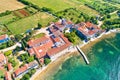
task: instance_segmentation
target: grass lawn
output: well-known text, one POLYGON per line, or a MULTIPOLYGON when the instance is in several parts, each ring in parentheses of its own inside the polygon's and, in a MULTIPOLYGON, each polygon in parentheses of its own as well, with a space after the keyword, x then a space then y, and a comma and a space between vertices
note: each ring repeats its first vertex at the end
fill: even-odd
POLYGON ((4 77, 3 71, 1 69, 0 72, 0 80, 3 80, 5 78, 1 78, 2 75, 4 77))
POLYGON ((85 3, 85 1, 83 0, 54 0, 56 1, 52 0, 25 0, 39 6, 40 7, 45 7, 50 8, 55 12, 62 11, 68 8, 76 8, 82 12, 86 13, 90 15, 94 15, 99 14, 98 12, 84 5, 85 3))
POLYGON ((87 14, 91 16, 95 16, 99 14, 98 12, 84 5, 86 2, 91 2, 91 0, 65 0, 65 2, 71 5, 72 6, 73 6, 80 11, 87 14))
POLYGON ((56 12, 59 11, 63 10, 67 8, 73 7, 73 6, 65 2, 67 0, 63 1, 65 0, 25 0, 39 6, 40 8, 45 7, 53 9, 52 10, 56 12))
POLYGON ((35 39, 45 36, 45 33, 41 33, 39 34, 38 34, 32 37, 32 39, 35 39))
POLYGON ((37 26, 38 22, 42 24, 42 26, 47 26, 48 23, 54 20, 54 17, 50 15, 46 14, 48 13, 41 12, 39 12, 31 16, 24 18, 12 23, 7 25, 9 29, 14 33, 12 34, 18 34, 23 33, 27 30, 33 28, 37 26))
POLYGON ((12 19, 17 17, 12 14, 7 15, 2 17, 0 17, 0 23, 5 24, 6 24, 11 21, 12 21, 14 20, 12 19))

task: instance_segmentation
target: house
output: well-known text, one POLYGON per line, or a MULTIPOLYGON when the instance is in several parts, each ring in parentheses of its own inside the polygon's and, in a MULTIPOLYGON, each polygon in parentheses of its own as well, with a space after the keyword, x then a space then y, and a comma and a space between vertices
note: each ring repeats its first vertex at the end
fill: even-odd
POLYGON ((85 22, 82 22, 78 24, 73 27, 77 29, 77 33, 78 33, 80 37, 83 37, 87 42, 88 39, 96 37, 100 32, 101 34, 101 29, 97 26, 89 22, 83 23, 85 22))
POLYGON ((1 54, 0 52, 0 67, 2 67, 7 63, 7 59, 2 52, 1 54))
POLYGON ((65 28, 72 28, 73 24, 71 21, 67 21, 64 19, 60 19, 58 22, 52 23, 51 24, 49 27, 49 29, 50 33, 54 33, 59 30, 60 32, 64 32, 65 28))
POLYGON ((28 41, 28 45, 29 45, 28 51, 30 55, 37 55, 35 56, 39 59, 42 58, 46 56, 46 51, 52 47, 53 46, 53 42, 52 42, 51 38, 44 36, 43 37, 33 40, 28 41))
POLYGON ((7 36, 9 35, 4 34, 6 35, 1 35, 0 38, 0 44, 4 43, 10 40, 11 39, 7 36))
POLYGON ((15 78, 20 78, 25 74, 29 72, 29 70, 34 68, 35 69, 39 66, 37 62, 38 61, 32 61, 34 62, 30 62, 29 64, 26 64, 20 68, 18 68, 18 69, 14 71, 13 76, 15 78))
POLYGON ((30 62, 28 65, 28 68, 26 69, 33 69, 34 68, 35 69, 39 67, 39 63, 38 65, 37 61, 32 61, 34 62, 30 62))
POLYGON ((27 67, 27 65, 26 65, 22 66, 22 67, 17 69, 17 70, 14 71, 13 76, 15 78, 20 78, 21 77, 28 72, 27 67))
POLYGON ((6 72, 5 75, 5 80, 12 80, 11 75, 9 72, 6 72))
POLYGON ((8 71, 12 71, 13 69, 12 64, 10 63, 7 64, 8 70, 8 71))

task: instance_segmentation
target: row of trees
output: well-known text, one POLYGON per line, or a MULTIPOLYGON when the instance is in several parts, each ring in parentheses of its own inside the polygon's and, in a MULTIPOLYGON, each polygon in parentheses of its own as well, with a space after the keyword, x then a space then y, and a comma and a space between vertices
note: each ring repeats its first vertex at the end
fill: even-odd
POLYGON ((97 20, 95 16, 94 18, 92 15, 92 17, 82 12, 81 12, 75 8, 68 8, 70 9, 66 9, 62 11, 55 13, 56 16, 60 18, 65 18, 69 20, 70 20, 76 24, 81 22, 85 22, 89 21, 95 24, 97 24, 97 20))
POLYGON ((8 40, 10 41, 0 44, 0 49, 2 49, 10 47, 14 45, 14 42, 12 40, 8 40))
POLYGON ((99 12, 101 13, 99 14, 103 14, 102 15, 110 13, 116 11, 118 9, 114 6, 112 6, 106 3, 102 3, 99 1, 94 1, 96 2, 86 3, 85 5, 99 12))
POLYGON ((116 19, 112 20, 109 20, 105 21, 102 27, 102 28, 107 29, 120 28, 120 19, 116 19))
POLYGON ((6 10, 8 11, 1 13, 0 12, 0 17, 5 16, 11 14, 11 11, 6 10))
POLYGON ((35 57, 33 56, 29 56, 29 54, 27 53, 23 54, 22 54, 17 58, 24 63, 28 63, 34 61, 35 59, 35 57))
POLYGON ((24 3, 24 4, 32 7, 38 10, 38 11, 42 11, 52 13, 54 11, 52 9, 45 7, 40 8, 39 6, 25 0, 17 0, 20 2, 24 3))
POLYGON ((20 80, 30 80, 30 77, 37 71, 35 69, 31 69, 30 71, 29 69, 29 72, 23 76, 20 80))

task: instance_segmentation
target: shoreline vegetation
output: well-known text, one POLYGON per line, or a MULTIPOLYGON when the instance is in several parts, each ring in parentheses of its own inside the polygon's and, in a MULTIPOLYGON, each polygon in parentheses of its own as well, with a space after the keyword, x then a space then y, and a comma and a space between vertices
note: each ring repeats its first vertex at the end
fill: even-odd
MULTIPOLYGON (((47 78, 51 75, 49 74, 53 74, 60 68, 57 68, 61 66, 59 65, 63 65, 61 64, 69 58, 75 56, 79 56, 80 54, 76 51, 71 53, 67 53, 63 55, 61 55, 61 56, 57 58, 45 67, 43 67, 43 68, 38 70, 31 78, 31 80, 46 80, 46 78, 47 78)), ((116 33, 120 31, 119 27, 118 29, 111 30, 105 33, 102 33, 99 37, 92 39, 86 43, 85 42, 81 45, 80 46, 81 49, 85 52, 89 49, 91 49, 89 48, 95 45, 95 44, 104 39, 107 38, 115 37, 116 33)))

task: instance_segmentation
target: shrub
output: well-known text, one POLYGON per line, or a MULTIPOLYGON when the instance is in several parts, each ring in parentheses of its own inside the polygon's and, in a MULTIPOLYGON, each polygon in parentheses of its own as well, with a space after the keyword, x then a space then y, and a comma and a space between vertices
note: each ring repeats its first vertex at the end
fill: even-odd
POLYGON ((6 52, 3 54, 6 56, 8 56, 12 54, 12 50, 10 50, 6 52))
POLYGON ((44 59, 45 65, 46 65, 50 63, 51 61, 51 59, 47 58, 44 59))

